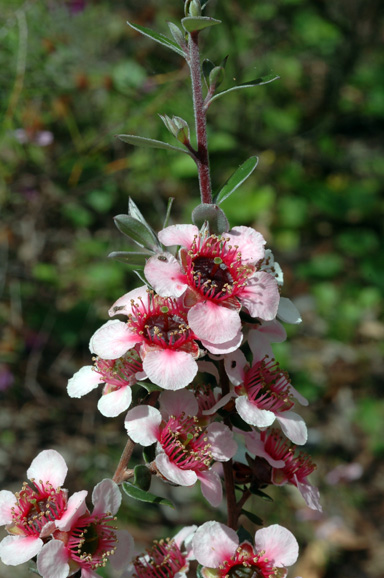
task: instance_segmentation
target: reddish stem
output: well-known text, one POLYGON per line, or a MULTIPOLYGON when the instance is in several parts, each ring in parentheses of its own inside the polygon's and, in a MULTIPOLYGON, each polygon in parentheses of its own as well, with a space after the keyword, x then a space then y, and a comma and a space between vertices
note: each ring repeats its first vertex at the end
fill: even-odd
POLYGON ((195 160, 197 165, 200 190, 201 198, 201 202, 211 204, 212 202, 212 193, 207 140, 206 123, 206 113, 202 91, 201 74, 200 55, 198 43, 198 37, 199 31, 189 33, 189 46, 190 50, 188 63, 190 68, 192 86, 193 104, 195 121, 197 144, 197 152, 195 156, 195 160))
POLYGON ((128 436, 128 440, 125 447, 123 451, 118 465, 112 479, 116 484, 120 484, 127 479, 126 475, 127 471, 126 469, 132 455, 135 444, 128 436))

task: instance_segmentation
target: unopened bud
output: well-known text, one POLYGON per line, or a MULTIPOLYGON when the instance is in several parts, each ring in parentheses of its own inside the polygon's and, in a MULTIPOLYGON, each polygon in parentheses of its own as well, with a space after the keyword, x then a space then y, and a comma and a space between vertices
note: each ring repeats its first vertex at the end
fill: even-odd
POLYGON ((166 127, 177 140, 184 144, 188 144, 190 141, 190 130, 188 124, 185 120, 178 116, 174 116, 171 118, 167 115, 160 115, 160 117, 163 121, 166 127))
POLYGON ((185 5, 185 16, 190 17, 197 17, 201 16, 202 12, 200 0, 186 0, 185 5))

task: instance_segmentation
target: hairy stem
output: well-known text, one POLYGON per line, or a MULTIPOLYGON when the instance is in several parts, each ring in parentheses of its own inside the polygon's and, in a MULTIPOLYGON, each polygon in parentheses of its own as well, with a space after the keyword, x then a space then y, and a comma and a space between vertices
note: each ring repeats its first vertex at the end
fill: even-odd
POLYGON ((197 165, 201 199, 201 203, 212 204, 212 192, 210 174, 209 159, 207 142, 206 121, 206 114, 202 90, 201 76, 200 55, 198 43, 198 32, 191 32, 189 36, 189 63, 192 86, 193 104, 197 142, 197 151, 195 159, 197 165))
POLYGON ((127 479, 126 475, 127 471, 126 469, 132 455, 135 444, 128 436, 128 440, 125 447, 123 451, 118 465, 112 479, 116 484, 120 484, 127 479))

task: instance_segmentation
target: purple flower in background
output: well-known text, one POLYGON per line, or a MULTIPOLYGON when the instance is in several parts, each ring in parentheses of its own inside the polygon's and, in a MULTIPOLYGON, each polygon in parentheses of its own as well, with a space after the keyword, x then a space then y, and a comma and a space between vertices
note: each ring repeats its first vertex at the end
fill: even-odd
POLYGON ((3 364, 1 365, 0 366, 0 391, 5 391, 14 384, 14 376, 9 369, 7 365, 3 364))

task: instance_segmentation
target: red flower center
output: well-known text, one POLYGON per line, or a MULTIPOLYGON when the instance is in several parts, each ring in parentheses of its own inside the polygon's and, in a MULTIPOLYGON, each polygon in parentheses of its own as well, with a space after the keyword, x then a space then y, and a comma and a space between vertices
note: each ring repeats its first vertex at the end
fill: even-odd
POLYGON ((134 578, 173 578, 177 572, 184 568, 186 564, 186 558, 181 552, 176 543, 168 539, 155 542, 152 548, 146 551, 146 555, 138 556, 133 563, 135 570, 134 578))
POLYGON ((212 458, 210 451, 210 444, 203 428, 199 426, 197 417, 185 416, 178 418, 171 416, 161 432, 159 441, 168 457, 176 466, 183 470, 205 471, 211 466, 212 458))

